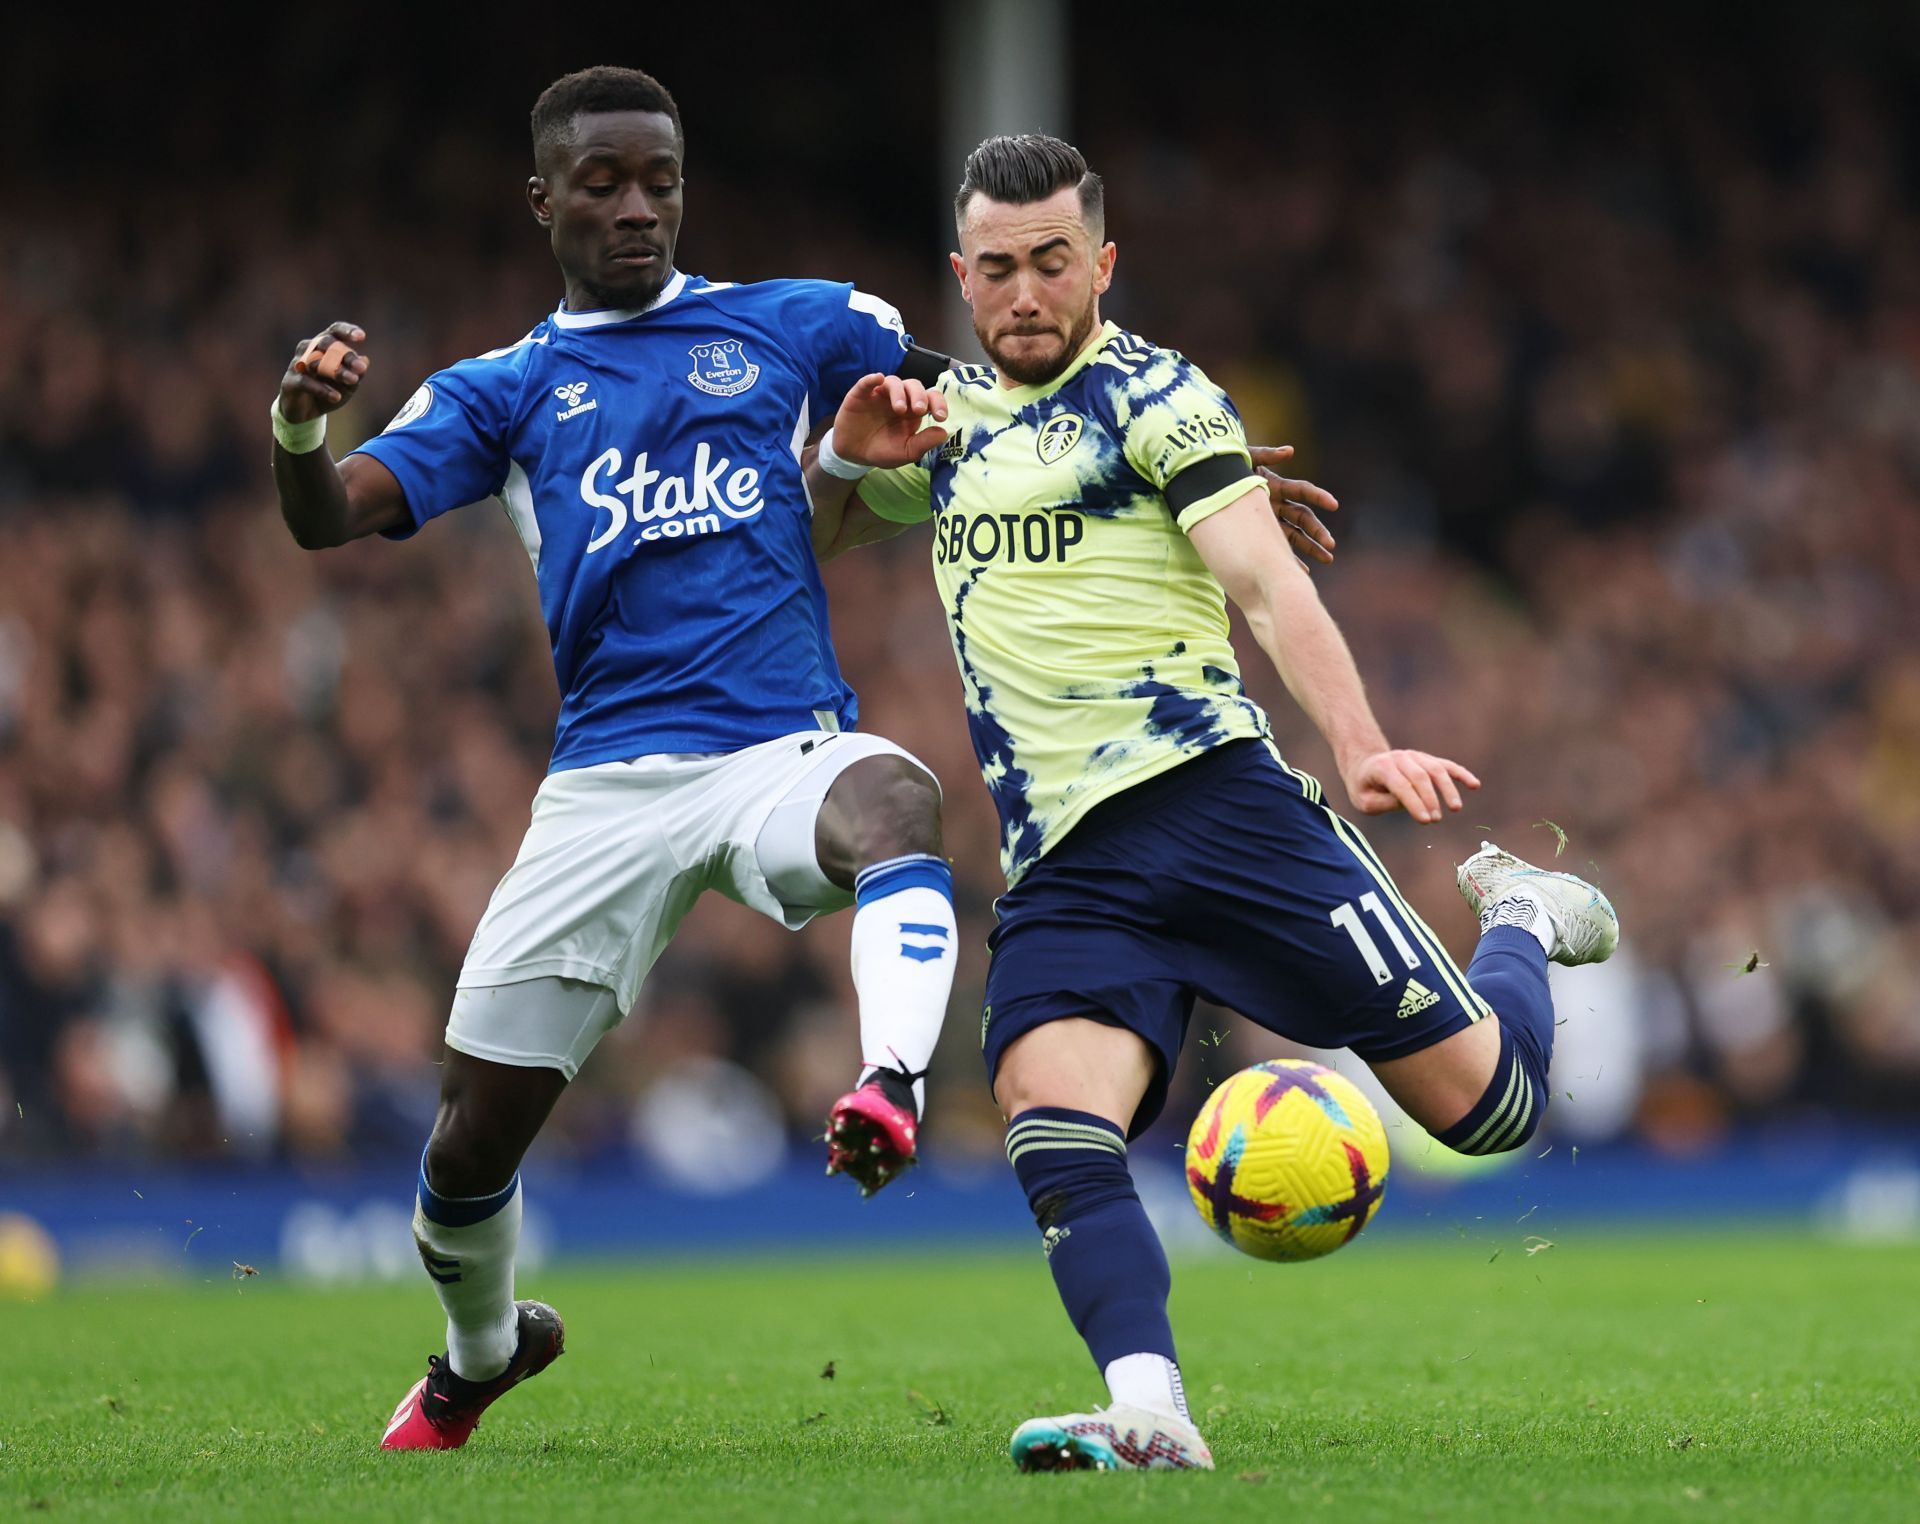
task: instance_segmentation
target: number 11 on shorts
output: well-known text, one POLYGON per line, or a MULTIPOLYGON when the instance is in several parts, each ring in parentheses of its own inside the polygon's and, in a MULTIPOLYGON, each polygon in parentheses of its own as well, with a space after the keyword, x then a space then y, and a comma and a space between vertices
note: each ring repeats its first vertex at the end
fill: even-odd
MULTIPOLYGON (((1329 916, 1332 924, 1346 930, 1379 985, 1386 985, 1393 976, 1373 937, 1362 921, 1353 901, 1341 903, 1329 916)), ((1374 917, 1410 970, 1419 967, 1420 959, 1400 928, 1388 914, 1377 893, 1370 891, 1359 897, 1358 904, 1374 917)))

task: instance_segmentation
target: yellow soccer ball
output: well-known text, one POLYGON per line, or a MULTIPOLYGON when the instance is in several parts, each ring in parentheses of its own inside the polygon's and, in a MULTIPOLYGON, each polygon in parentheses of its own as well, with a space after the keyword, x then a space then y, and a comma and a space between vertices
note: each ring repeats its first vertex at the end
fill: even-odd
POLYGON ((1266 1260, 1296 1261, 1320 1257, 1353 1240, 1370 1219, 1382 1199, 1390 1162, 1385 1129, 1375 1108, 1354 1084, 1331 1069, 1309 1061, 1285 1059, 1258 1064, 1234 1075, 1215 1089, 1195 1120, 1188 1139, 1186 1174, 1195 1206, 1208 1226, 1241 1251, 1266 1260))
POLYGON ((0 1212, 0 1297, 36 1300, 51 1291, 58 1280, 59 1256, 52 1238, 41 1225, 30 1217, 10 1212, 0 1212))

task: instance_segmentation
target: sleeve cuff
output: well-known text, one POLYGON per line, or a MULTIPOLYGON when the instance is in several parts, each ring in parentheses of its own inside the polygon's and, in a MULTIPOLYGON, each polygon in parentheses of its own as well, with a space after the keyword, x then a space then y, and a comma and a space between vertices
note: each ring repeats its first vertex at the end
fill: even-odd
POLYGON ((913 476, 919 474, 912 468, 870 471, 857 485, 855 491, 861 502, 878 517, 891 522, 906 524, 921 522, 931 516, 931 505, 926 482, 914 482, 913 476))
POLYGON ((408 523, 379 531, 381 537, 397 541, 409 539, 419 532, 425 523, 414 506, 419 499, 416 494, 416 485, 410 478, 414 475, 411 463, 374 447, 380 436, 376 435, 348 453, 342 460, 361 453, 377 461, 389 471, 400 486, 408 515, 408 523))

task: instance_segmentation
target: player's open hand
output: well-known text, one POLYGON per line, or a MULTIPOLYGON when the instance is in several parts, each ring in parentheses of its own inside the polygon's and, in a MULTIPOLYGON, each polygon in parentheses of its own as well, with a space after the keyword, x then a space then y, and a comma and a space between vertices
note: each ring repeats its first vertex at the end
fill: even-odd
POLYGON ((1459 786, 1475 791, 1481 786, 1478 778, 1463 766, 1450 760, 1416 750, 1389 750, 1366 757, 1347 774, 1345 780, 1352 802, 1365 814, 1381 814, 1403 808, 1417 823, 1434 824, 1442 820, 1442 800, 1447 811, 1458 812, 1464 808, 1459 786))
POLYGON ((301 343, 280 384, 280 414, 290 422, 304 422, 339 409, 352 398, 371 363, 363 348, 367 335, 357 324, 336 321, 321 333, 301 343))
POLYGON ((1255 446, 1250 446, 1251 460, 1266 484, 1271 506, 1286 535, 1290 547, 1310 571, 1314 561, 1330 565, 1336 541, 1314 511, 1337 512, 1340 503, 1333 495, 1309 481, 1283 476, 1277 470, 1294 454, 1294 446, 1255 446))
POLYGON ((833 451, 847 461, 879 469, 910 464, 946 439, 946 430, 938 426, 949 416, 946 395, 917 381, 893 375, 871 374, 860 379, 847 394, 833 423, 833 451), (933 420, 928 427, 919 427, 922 418, 933 420))

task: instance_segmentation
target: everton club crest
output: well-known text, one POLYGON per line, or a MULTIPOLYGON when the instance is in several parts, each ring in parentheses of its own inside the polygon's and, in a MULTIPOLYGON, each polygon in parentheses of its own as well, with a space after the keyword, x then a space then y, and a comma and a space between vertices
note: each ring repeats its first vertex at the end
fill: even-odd
POLYGON ((734 396, 752 387, 760 372, 760 367, 745 356, 742 341, 736 338, 693 346, 689 352, 695 366, 686 378, 700 390, 716 396, 734 396))

